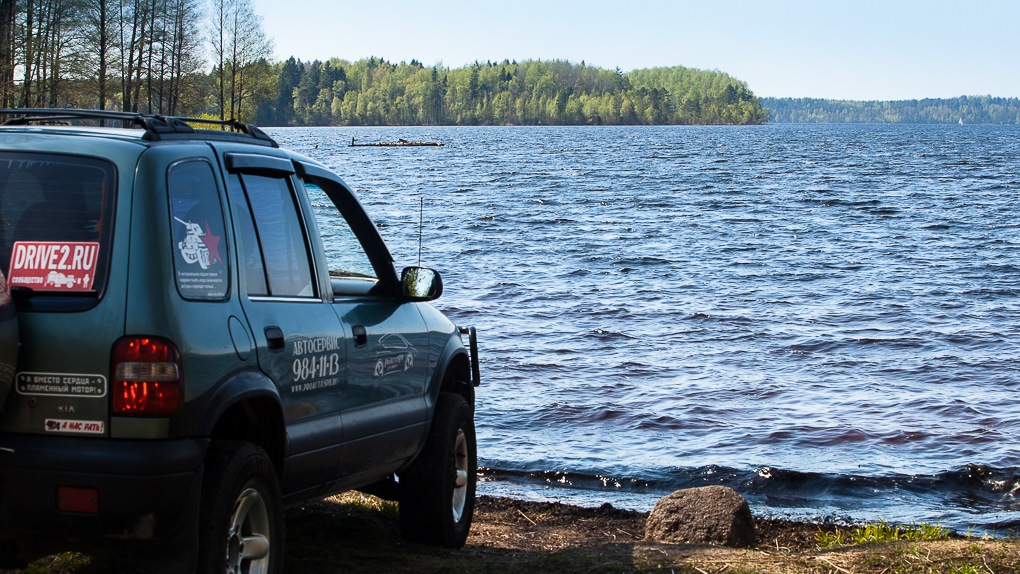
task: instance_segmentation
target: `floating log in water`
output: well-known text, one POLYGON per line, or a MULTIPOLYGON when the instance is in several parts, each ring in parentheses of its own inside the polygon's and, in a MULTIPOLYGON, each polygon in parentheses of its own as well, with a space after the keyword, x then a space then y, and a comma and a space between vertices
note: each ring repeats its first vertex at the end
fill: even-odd
POLYGON ((442 142, 434 141, 409 141, 404 139, 400 139, 395 142, 383 142, 361 143, 356 143, 353 136, 349 147, 400 147, 425 146, 440 147, 444 145, 442 142))

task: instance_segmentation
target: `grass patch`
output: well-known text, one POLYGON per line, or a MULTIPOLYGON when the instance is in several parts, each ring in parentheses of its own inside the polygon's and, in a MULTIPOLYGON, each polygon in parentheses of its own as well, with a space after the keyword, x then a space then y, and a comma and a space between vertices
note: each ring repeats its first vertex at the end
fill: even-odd
POLYGON ((365 494, 358 491, 349 491, 324 499, 324 502, 331 503, 349 511, 358 510, 375 511, 380 512, 389 517, 395 517, 399 515, 399 507, 397 502, 387 501, 374 496, 365 494))
POLYGON ((881 521, 860 526, 849 530, 838 528, 832 532, 828 532, 820 530, 816 536, 816 540, 821 547, 825 548, 872 543, 882 543, 900 541, 912 541, 916 542, 946 540, 951 532, 945 527, 923 523, 915 525, 894 525, 881 521))

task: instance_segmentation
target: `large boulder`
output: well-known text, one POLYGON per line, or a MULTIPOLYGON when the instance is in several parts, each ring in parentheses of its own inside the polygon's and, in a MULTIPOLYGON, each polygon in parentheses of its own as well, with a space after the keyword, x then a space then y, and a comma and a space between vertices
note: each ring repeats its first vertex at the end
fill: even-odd
POLYGON ((720 486, 708 486, 677 491, 663 498, 655 505, 646 522, 646 538, 657 542, 699 544, 716 544, 734 547, 752 547, 755 543, 755 529, 749 506, 745 499, 731 488, 720 486))

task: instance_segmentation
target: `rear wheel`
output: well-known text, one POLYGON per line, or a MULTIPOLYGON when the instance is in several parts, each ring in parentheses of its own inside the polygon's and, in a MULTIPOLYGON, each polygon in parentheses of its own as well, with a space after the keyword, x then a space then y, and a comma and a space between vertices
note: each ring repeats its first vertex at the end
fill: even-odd
POLYGON ((207 457, 199 532, 199 572, 207 574, 271 574, 282 571, 283 547, 283 523, 281 498, 277 478, 272 464, 264 450, 254 444, 238 441, 214 442, 207 457))
POLYGON ((475 499, 477 459, 473 412, 463 397, 453 393, 440 393, 429 436, 423 450, 411 466, 400 474, 400 516, 402 535, 408 541, 459 548, 464 545, 470 529, 475 499))

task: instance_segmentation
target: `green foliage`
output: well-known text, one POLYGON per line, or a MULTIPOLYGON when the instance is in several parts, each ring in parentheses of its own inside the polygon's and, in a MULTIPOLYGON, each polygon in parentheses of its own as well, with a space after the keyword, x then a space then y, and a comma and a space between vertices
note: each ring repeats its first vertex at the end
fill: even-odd
POLYGON ((747 85, 723 73, 676 67, 634 71, 628 74, 564 61, 479 62, 457 69, 426 67, 417 62, 395 64, 374 57, 353 62, 336 59, 303 63, 292 58, 277 65, 278 83, 275 100, 261 104, 258 122, 267 125, 617 125, 688 124, 760 124, 769 118, 747 85))
POLYGON ((821 546, 826 548, 850 545, 899 541, 930 541, 943 540, 949 537, 949 529, 940 526, 923 523, 916 525, 891 525, 885 522, 876 522, 857 527, 851 530, 837 529, 833 532, 819 531, 816 537, 816 541, 821 546))
POLYGON ((778 123, 902 123, 923 124, 970 123, 993 124, 1020 124, 1020 98, 999 98, 988 96, 962 96, 954 99, 933 99, 890 101, 856 101, 798 98, 762 98, 762 105, 771 112, 770 121, 778 123))

